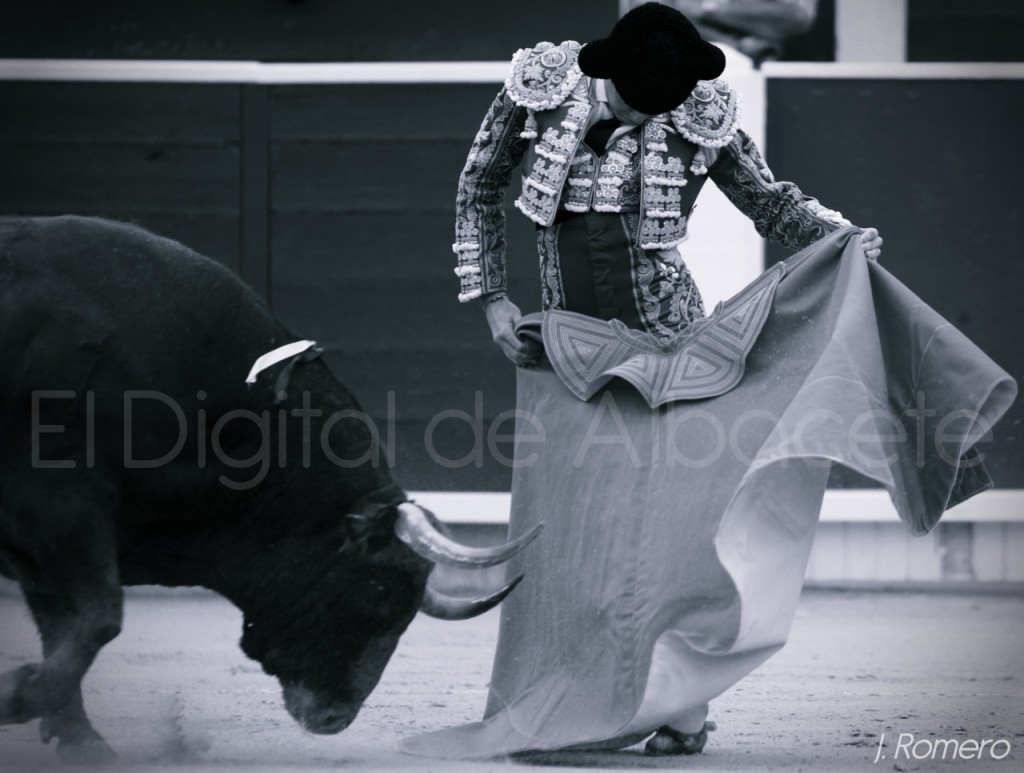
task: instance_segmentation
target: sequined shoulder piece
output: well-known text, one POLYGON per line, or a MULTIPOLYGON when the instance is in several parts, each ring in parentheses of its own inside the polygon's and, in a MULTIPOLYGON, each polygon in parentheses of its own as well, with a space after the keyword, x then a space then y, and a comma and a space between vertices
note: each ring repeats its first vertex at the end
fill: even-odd
POLYGON ((739 95, 722 78, 711 81, 699 81, 695 89, 682 105, 673 110, 671 114, 672 123, 684 138, 698 145, 706 147, 723 147, 732 141, 738 128, 740 103, 739 95))
POLYGON ((506 86, 509 97, 517 104, 535 110, 545 110, 554 108, 563 103, 584 75, 577 65, 578 53, 582 46, 574 41, 565 41, 558 45, 548 42, 539 43, 534 47, 519 50, 513 57, 509 74, 506 80, 506 86))

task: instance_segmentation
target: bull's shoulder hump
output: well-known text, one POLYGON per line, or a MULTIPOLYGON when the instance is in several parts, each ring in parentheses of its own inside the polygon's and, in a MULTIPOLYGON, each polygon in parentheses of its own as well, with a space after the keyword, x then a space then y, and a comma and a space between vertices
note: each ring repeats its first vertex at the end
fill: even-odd
POLYGON ((102 307, 106 315, 126 321, 148 309, 149 315, 169 319, 176 315, 197 319, 211 326, 244 318, 248 324, 269 328, 276 326, 263 300, 228 267, 171 238, 161 236, 136 224, 93 217, 66 215, 54 217, 0 219, 0 246, 13 282, 31 282, 63 287, 81 303, 102 307))

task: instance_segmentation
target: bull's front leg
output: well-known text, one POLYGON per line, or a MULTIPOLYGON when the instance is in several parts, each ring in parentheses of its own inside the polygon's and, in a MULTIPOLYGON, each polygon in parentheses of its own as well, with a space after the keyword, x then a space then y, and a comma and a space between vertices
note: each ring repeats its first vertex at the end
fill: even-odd
POLYGON ((33 707, 24 703, 24 696, 28 690, 23 686, 37 679, 41 667, 37 664, 31 664, 0 674, 0 725, 27 722, 39 715, 33 711, 33 707))
POLYGON ((92 726, 84 710, 80 688, 75 676, 66 676, 60 663, 47 657, 42 664, 29 664, 0 675, 0 724, 21 723, 40 717, 40 737, 46 744, 56 737, 58 754, 67 761, 91 763, 112 761, 116 755, 92 726))
POLYGON ((0 676, 0 724, 41 718, 40 733, 45 743, 56 737, 59 756, 71 762, 106 762, 116 755, 92 727, 83 709, 80 688, 82 679, 102 646, 119 634, 122 617, 122 593, 116 563, 116 544, 108 513, 92 511, 88 519, 73 519, 44 546, 35 543, 30 564, 22 563, 17 572, 27 602, 42 636, 44 663, 25 666, 0 676))
POLYGON ((26 722, 40 717, 40 737, 47 744, 54 738, 58 739, 57 749, 60 757, 77 762, 103 762, 113 760, 116 756, 100 735, 93 728, 84 711, 80 689, 75 689, 72 698, 56 711, 42 714, 32 703, 42 671, 42 664, 30 664, 0 675, 0 725, 26 722))
POLYGON ((92 763, 113 761, 116 755, 99 733, 93 728, 84 710, 80 688, 71 699, 57 712, 42 716, 40 723, 40 736, 42 741, 47 744, 56 737, 58 754, 66 761, 92 763))
POLYGON ((82 679, 101 647, 117 635, 120 629, 121 609, 121 588, 117 586, 117 599, 90 599, 84 613, 73 616, 69 609, 54 612, 54 599, 26 593, 26 599, 39 627, 43 643, 44 660, 36 677, 40 737, 45 744, 56 738, 58 755, 66 761, 91 763, 111 761, 116 755, 92 726, 84 710, 80 686, 82 679))

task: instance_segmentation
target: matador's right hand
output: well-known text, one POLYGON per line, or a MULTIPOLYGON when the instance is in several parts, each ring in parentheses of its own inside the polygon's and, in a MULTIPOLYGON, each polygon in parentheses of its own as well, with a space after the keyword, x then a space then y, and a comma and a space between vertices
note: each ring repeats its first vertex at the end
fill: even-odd
POLYGON ((507 357, 518 366, 533 367, 539 363, 542 348, 537 342, 520 339, 515 333, 515 326, 522 316, 520 309, 506 297, 485 303, 485 313, 493 339, 507 357))

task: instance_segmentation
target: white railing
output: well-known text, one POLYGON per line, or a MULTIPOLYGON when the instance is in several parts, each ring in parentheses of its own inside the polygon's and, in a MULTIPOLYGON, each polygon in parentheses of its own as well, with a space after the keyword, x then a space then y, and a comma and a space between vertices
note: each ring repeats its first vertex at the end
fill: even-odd
MULTIPOLYGON (((199 83, 279 84, 468 83, 501 83, 507 74, 509 63, 502 61, 433 62, 270 63, 239 61, 106 60, 95 59, 0 59, 0 81, 77 81, 199 83)), ((760 71, 768 78, 845 78, 914 79, 1024 79, 1024 63, 837 63, 767 62, 760 71)))
MULTIPOLYGON (((449 492, 421 491, 410 493, 409 497, 435 512, 446 522, 456 524, 500 524, 508 522, 512 496, 507 492, 449 492)), ((899 517, 886 492, 880 489, 828 489, 825 494, 820 520, 824 522, 865 523, 899 522, 899 517)), ((1024 489, 996 489, 982 493, 951 509, 942 518, 942 523, 1024 523, 1024 489)))

